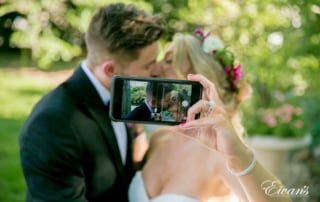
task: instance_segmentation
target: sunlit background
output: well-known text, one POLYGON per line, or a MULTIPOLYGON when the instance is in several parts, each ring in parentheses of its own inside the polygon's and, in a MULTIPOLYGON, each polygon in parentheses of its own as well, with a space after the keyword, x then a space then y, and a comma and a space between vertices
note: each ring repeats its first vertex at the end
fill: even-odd
MULTIPOLYGON (((258 135, 277 137, 284 139, 295 138, 309 139, 303 146, 291 147, 285 161, 300 163, 293 172, 301 177, 288 183, 292 187, 309 186, 310 197, 295 198, 296 201, 320 201, 320 194, 316 190, 320 185, 320 90, 320 67, 319 63, 320 53, 320 0, 272 0, 268 1, 242 0, 233 1, 225 0, 139 0, 121 2, 133 3, 145 9, 162 15, 167 23, 168 32, 161 42, 163 47, 175 32, 192 32, 196 27, 201 27, 222 39, 227 47, 233 50, 237 59, 243 66, 246 78, 253 87, 254 91, 252 98, 242 106, 243 120, 248 138, 258 135)), ((0 160, 0 201, 21 202, 25 197, 25 184, 20 167, 18 141, 19 132, 26 117, 35 103, 40 97, 65 79, 78 64, 85 55, 84 41, 83 37, 91 17, 97 6, 116 1, 100 0, 30 0, 26 1, 16 0, 0 0, 0 160)))

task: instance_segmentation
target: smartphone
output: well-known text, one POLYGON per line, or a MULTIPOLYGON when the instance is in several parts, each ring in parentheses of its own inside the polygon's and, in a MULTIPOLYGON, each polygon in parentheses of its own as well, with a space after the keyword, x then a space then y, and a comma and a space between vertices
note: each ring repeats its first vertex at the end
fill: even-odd
MULTIPOLYGON (((157 78, 134 77, 130 76, 114 76, 112 82, 110 105, 110 118, 114 121, 132 122, 136 123, 151 124, 177 125, 186 121, 188 108, 202 98, 202 85, 198 82, 186 80, 181 80, 157 78)), ((195 117, 198 118, 199 114, 195 117)))

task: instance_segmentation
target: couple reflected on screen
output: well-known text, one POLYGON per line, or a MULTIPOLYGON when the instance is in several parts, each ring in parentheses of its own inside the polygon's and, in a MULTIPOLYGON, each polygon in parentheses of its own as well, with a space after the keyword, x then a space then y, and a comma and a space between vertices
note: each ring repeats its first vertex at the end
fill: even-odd
MULTIPOLYGON (((137 106, 133 108, 133 110, 126 114, 125 119, 129 120, 140 121, 182 121, 186 119, 187 106, 189 106, 189 102, 187 99, 183 100, 183 96, 184 97, 188 96, 182 94, 186 94, 185 90, 179 90, 175 85, 170 83, 154 82, 147 82, 145 89, 145 98, 142 103, 137 106)), ((130 105, 133 103, 131 101, 130 105)))

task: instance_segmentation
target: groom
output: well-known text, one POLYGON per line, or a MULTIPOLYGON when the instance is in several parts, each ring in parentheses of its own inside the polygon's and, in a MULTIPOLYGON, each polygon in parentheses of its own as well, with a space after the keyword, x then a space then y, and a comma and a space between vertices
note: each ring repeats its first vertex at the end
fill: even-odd
POLYGON ((131 75, 149 77, 156 77, 160 72, 156 59, 159 52, 159 39, 163 33, 163 26, 155 16, 146 13, 131 5, 117 3, 101 7, 93 17, 86 34, 87 57, 75 71, 70 78, 40 100, 26 121, 20 136, 20 155, 22 167, 27 186, 27 201, 112 201, 123 202, 128 201, 127 194, 128 185, 134 173, 131 148, 132 138, 128 133, 126 126, 122 123, 110 122, 107 111, 110 98, 111 80, 114 75, 131 75))
POLYGON ((174 89, 174 85, 160 82, 148 82, 147 86, 146 87, 146 100, 132 111, 126 115, 125 119, 129 120, 150 121, 160 121, 161 117, 159 116, 161 111, 167 109, 171 100, 171 93, 174 89))

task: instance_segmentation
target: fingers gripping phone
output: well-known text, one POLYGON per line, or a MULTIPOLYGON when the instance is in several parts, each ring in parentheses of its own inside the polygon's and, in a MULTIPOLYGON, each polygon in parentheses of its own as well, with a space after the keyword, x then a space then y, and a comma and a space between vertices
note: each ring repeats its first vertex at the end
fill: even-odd
POLYGON ((157 78, 150 78, 126 76, 114 76, 112 82, 110 105, 110 118, 115 121, 132 122, 148 124, 153 124, 176 125, 185 122, 187 117, 188 108, 201 99, 202 93, 202 85, 198 82, 186 80, 163 79, 157 78))

